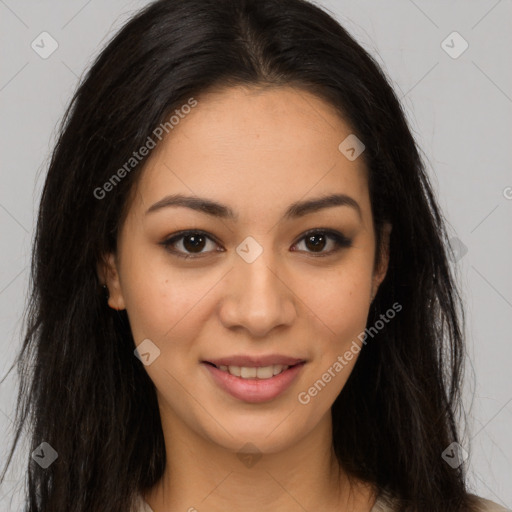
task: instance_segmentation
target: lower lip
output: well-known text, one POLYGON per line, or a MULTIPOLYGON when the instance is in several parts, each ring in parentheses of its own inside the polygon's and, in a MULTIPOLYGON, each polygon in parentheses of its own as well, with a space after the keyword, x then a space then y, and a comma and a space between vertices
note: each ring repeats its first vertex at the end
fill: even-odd
POLYGON ((302 369, 305 363, 301 363, 289 368, 277 375, 267 379, 245 379, 234 376, 211 365, 206 363, 202 363, 210 373, 217 384, 225 391, 235 398, 246 402, 255 403, 259 403, 269 401, 277 397, 287 389, 289 388, 302 369))

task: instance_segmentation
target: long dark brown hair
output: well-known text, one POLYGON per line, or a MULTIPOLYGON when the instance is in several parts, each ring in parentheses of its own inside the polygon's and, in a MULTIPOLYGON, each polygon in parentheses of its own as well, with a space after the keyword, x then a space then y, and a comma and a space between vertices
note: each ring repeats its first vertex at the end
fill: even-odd
POLYGON ((26 331, 17 363, 21 381, 16 414, 17 432, 2 478, 9 465, 24 426, 29 424, 32 451, 46 441, 59 453, 54 463, 44 470, 27 453, 26 512, 127 512, 136 493, 145 492, 161 478, 166 463, 163 435, 154 385, 134 353, 134 343, 125 312, 110 310, 98 280, 97 265, 103 254, 116 251, 116 239, 130 195, 145 161, 139 163, 102 198, 93 192, 104 185, 174 110, 213 87, 293 85, 326 101, 349 125, 366 147, 364 151, 377 243, 385 222, 392 223, 389 270, 370 309, 369 326, 394 303, 402 304, 402 311, 364 347, 349 379, 332 407, 334 452, 347 472, 401 498, 401 510, 421 512, 470 511, 463 464, 454 469, 441 458, 444 450, 459 439, 463 413, 460 394, 464 360, 463 311, 450 264, 445 226, 423 163, 398 98, 375 60, 324 10, 304 0, 160 0, 148 5, 128 22, 99 55, 78 88, 64 116, 42 194, 33 251, 30 301, 26 310, 26 331))

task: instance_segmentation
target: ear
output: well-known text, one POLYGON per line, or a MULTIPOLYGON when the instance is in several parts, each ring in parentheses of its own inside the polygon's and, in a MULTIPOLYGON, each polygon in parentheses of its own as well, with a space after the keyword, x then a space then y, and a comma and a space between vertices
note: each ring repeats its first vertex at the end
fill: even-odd
POLYGON ((382 226, 381 239, 381 250, 379 251, 380 257, 379 261, 375 261, 374 270, 372 281, 372 286, 371 299, 373 302, 373 299, 377 293, 380 286, 386 275, 389 263, 389 258, 390 236, 392 229, 392 224, 386 223, 382 226))
POLYGON ((111 253, 107 253, 97 265, 97 273, 100 284, 107 286, 108 294, 108 304, 112 309, 119 310, 125 309, 125 303, 121 287, 119 276, 118 267, 115 254, 111 253))

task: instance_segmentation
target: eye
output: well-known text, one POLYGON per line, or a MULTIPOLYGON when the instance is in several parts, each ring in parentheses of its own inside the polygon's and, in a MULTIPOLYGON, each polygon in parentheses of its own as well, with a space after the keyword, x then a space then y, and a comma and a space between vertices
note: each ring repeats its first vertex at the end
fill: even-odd
MULTIPOLYGON (((210 252, 223 252, 225 249, 218 249, 219 245, 212 237, 203 231, 195 230, 189 230, 180 232, 160 243, 172 254, 182 258, 189 259, 197 258, 210 252)), ((317 256, 328 256, 336 252, 342 248, 347 248, 352 245, 352 241, 339 232, 331 230, 318 228, 309 231, 291 247, 294 247, 304 243, 306 249, 291 249, 294 251, 301 250, 317 256), (331 248, 328 250, 324 250, 326 246, 331 248)))
POLYGON ((188 230, 176 234, 162 242, 161 243, 167 250, 175 255, 186 259, 199 257, 203 254, 214 251, 220 252, 223 250, 216 250, 215 248, 218 244, 208 235, 205 232, 188 230), (210 250, 208 250, 209 243, 210 241, 210 250))
POLYGON ((296 245, 303 243, 306 248, 306 252, 312 253, 316 256, 328 256, 338 251, 342 248, 346 248, 351 247, 352 241, 339 232, 331 230, 321 229, 317 228, 306 233, 296 245), (326 246, 330 246, 332 249, 324 251, 326 246))

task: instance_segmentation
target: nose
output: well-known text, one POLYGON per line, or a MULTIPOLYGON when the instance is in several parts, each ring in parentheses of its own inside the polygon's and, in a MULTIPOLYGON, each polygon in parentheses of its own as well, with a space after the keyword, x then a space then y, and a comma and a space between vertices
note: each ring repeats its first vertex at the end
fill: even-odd
POLYGON ((238 257, 235 262, 235 268, 226 275, 225 292, 219 311, 221 321, 225 327, 231 329, 238 328, 247 330, 253 338, 267 337, 273 329, 292 325, 297 315, 297 299, 293 290, 293 285, 279 269, 275 261, 265 256, 265 250, 254 262, 249 263, 238 257))

